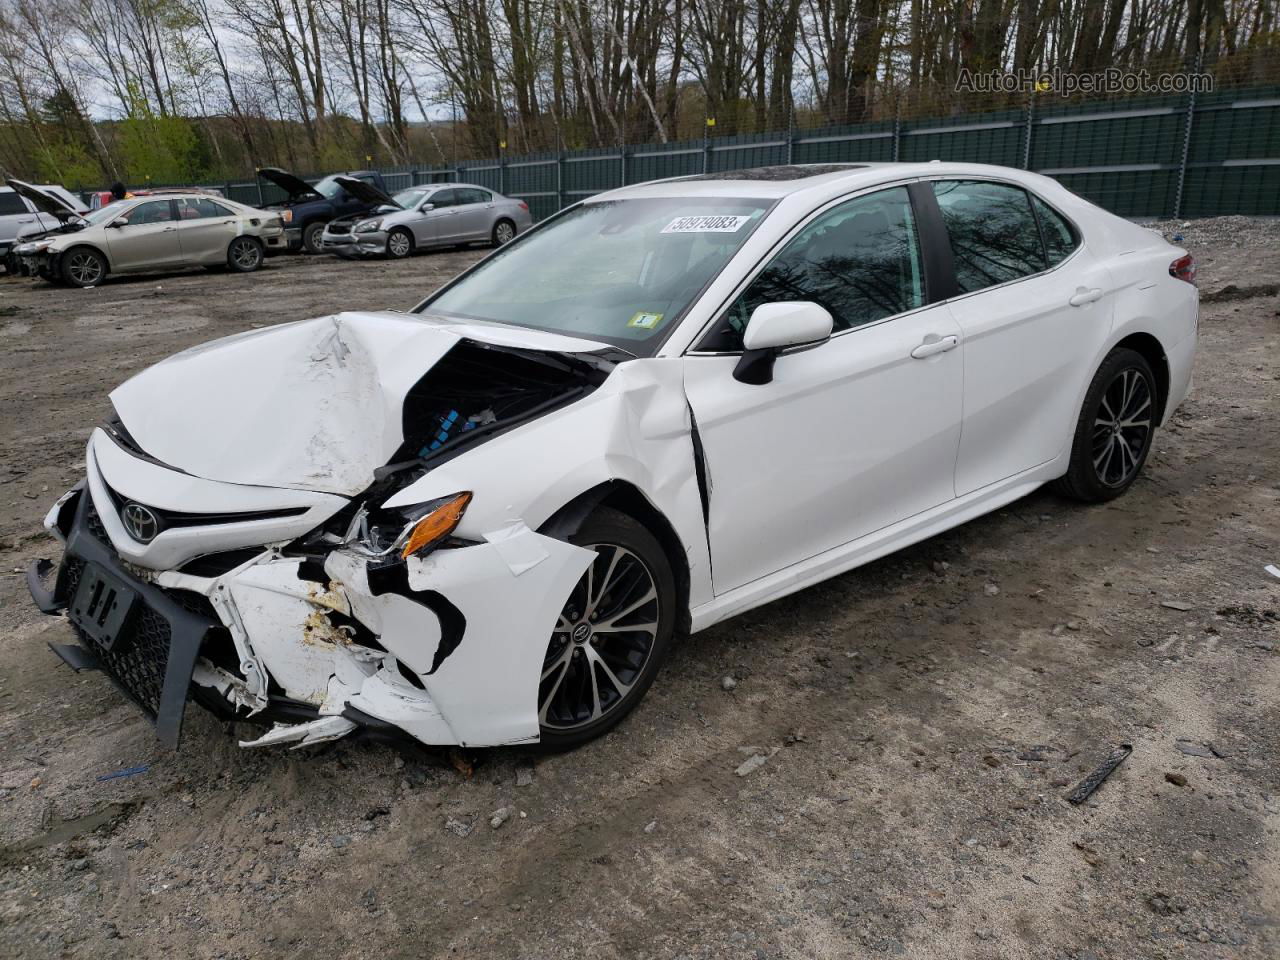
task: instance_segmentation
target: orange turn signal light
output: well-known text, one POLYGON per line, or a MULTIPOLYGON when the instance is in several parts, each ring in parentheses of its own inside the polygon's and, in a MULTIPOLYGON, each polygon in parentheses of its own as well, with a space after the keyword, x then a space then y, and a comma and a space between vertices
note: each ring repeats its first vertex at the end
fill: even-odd
POLYGON ((472 492, 462 492, 450 498, 417 522, 402 550, 402 558, 406 559, 436 544, 450 534, 459 524, 472 498, 472 492))

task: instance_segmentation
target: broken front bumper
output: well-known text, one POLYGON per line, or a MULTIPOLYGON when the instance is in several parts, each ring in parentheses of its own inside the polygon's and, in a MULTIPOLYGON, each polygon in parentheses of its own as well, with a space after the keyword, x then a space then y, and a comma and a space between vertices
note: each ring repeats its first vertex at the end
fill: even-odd
POLYGON ((406 735, 427 744, 484 746, 537 741, 537 698, 543 659, 562 604, 593 558, 591 551, 535 533, 520 522, 487 536, 484 542, 438 550, 423 557, 379 562, 336 550, 319 562, 269 548, 217 577, 196 576, 179 570, 146 571, 120 559, 90 493, 80 489, 62 498, 45 523, 67 546, 52 588, 45 586, 51 565, 28 575, 33 597, 44 612, 57 613, 71 602, 85 564, 92 563, 137 593, 136 605, 110 649, 76 626, 81 650, 50 645, 74 667, 98 666, 155 720, 160 739, 177 746, 186 699, 195 699, 225 717, 277 721, 272 729, 253 744, 322 742, 363 728, 406 735))
POLYGON ((322 236, 322 251, 348 257, 380 256, 386 252, 387 244, 387 232, 381 231, 358 233, 331 233, 327 227, 322 236))

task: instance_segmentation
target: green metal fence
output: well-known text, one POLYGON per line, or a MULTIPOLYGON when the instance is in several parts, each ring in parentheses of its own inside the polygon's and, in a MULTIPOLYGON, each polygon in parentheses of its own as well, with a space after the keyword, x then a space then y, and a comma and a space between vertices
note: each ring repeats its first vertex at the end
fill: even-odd
MULTIPOLYGON (((1216 93, 1067 105, 1045 99, 1030 100, 1024 109, 902 122, 883 122, 677 142, 505 157, 450 166, 410 165, 379 170, 393 191, 430 182, 462 181, 479 184, 526 201, 538 220, 588 196, 622 186, 661 178, 790 163, 946 160, 995 164, 1032 170, 1054 177, 1070 189, 1119 215, 1136 218, 1196 217, 1229 214, 1280 215, 1280 87, 1223 90, 1216 93)), ((255 205, 280 199, 280 192, 265 182, 218 183, 231 198, 255 205)))

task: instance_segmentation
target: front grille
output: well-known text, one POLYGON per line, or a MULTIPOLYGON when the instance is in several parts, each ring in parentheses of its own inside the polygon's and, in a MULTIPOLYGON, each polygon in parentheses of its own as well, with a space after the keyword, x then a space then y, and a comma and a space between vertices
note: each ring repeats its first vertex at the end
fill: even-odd
MULTIPOLYGON (((158 714, 167 670, 172 637, 169 622, 139 599, 135 610, 111 649, 107 650, 77 626, 73 625, 81 645, 96 656, 103 668, 128 695, 153 718, 158 714)), ((217 621, 217 616, 207 598, 189 591, 159 588, 170 598, 190 612, 217 621)), ((65 596, 74 597, 86 563, 75 554, 68 554, 64 560, 65 596)), ((88 532, 110 549, 111 543, 91 499, 86 503, 85 520, 88 532)))
POLYGON ((328 228, 330 233, 336 235, 342 235, 349 234, 351 230, 350 226, 345 224, 330 223, 328 228))
MULTIPOLYGON (((81 645, 96 656, 103 668, 129 696, 153 718, 158 714, 168 663, 171 635, 168 621, 140 602, 112 650, 107 650, 77 626, 73 626, 81 645)), ((84 561, 74 556, 67 556, 65 569, 67 596, 74 596, 85 567, 84 561)))

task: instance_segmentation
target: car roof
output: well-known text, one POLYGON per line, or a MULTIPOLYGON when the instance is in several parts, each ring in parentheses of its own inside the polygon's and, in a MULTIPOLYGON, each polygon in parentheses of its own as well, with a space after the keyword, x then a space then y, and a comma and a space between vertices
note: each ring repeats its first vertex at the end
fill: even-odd
POLYGON ((673 178, 630 186, 592 196, 587 202, 649 197, 682 197, 715 196, 744 198, 779 199, 803 193, 827 194, 852 190, 915 177, 950 175, 1000 178, 1028 184, 1041 179, 1026 171, 993 165, 929 161, 840 164, 783 165, 673 178))

